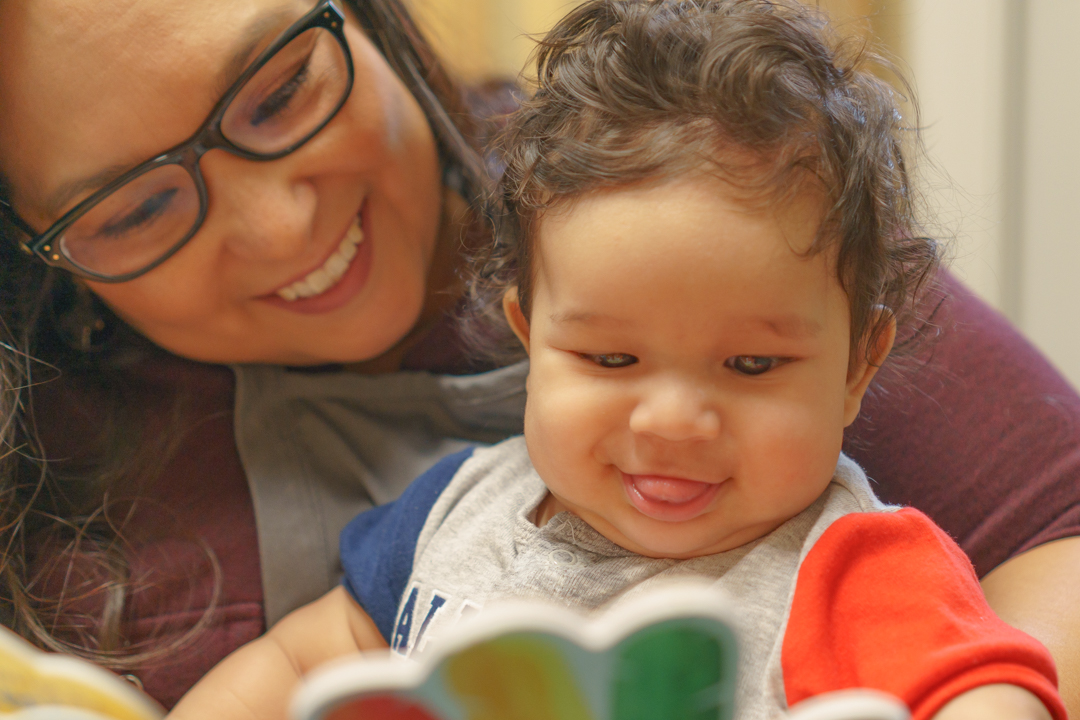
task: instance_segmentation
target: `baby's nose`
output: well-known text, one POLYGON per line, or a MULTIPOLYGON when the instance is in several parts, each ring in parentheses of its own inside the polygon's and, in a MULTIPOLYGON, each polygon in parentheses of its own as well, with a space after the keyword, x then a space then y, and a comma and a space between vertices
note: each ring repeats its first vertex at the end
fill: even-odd
POLYGON ((651 435, 670 441, 705 440, 716 438, 720 432, 720 418, 718 412, 709 402, 705 391, 691 384, 679 382, 666 382, 645 395, 631 413, 630 428, 634 433, 651 435))

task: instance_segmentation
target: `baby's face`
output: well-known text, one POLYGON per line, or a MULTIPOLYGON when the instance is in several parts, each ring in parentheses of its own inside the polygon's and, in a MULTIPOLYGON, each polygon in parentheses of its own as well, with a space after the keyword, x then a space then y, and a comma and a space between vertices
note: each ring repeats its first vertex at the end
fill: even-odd
POLYGON ((587 196, 547 214, 540 223, 531 322, 527 326, 511 298, 507 314, 527 341, 531 362, 524 429, 531 458, 551 493, 538 512, 541 523, 558 510, 569 509, 617 544, 647 556, 685 558, 725 551, 766 534, 810 505, 830 482, 840 452, 843 428, 854 420, 872 369, 861 363, 849 374, 849 308, 827 252, 804 258, 795 252, 812 245, 824 205, 821 196, 806 190, 784 206, 765 209, 737 197, 731 187, 711 177, 695 177, 587 196))

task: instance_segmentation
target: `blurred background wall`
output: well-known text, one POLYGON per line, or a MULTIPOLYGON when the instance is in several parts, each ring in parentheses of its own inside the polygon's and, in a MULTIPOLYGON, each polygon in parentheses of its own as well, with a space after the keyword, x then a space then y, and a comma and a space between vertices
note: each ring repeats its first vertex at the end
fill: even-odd
MULTIPOLYGON (((1080 3, 1076 0, 819 0, 821 4, 847 32, 869 34, 878 45, 898 59, 917 89, 926 151, 917 171, 930 208, 928 230, 949 242, 949 265, 969 286, 1006 315, 1079 387, 1080 377, 1080 239, 1073 216, 1080 208, 1080 45, 1073 36, 1080 23, 1080 3)), ((533 47, 528 35, 543 32, 574 4, 573 0, 410 0, 423 26, 455 70, 468 79, 519 75, 533 47)))

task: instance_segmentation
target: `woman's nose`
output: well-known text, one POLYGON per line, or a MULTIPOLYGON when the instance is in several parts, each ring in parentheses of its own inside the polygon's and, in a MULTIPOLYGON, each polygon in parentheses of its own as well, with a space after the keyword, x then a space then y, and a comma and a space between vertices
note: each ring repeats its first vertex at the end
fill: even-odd
POLYGON ((647 434, 670 441, 705 440, 717 438, 720 432, 720 416, 708 399, 708 394, 705 389, 693 383, 672 381, 659 383, 645 394, 631 413, 630 426, 633 433, 647 434))
POLYGON ((201 167, 208 191, 210 210, 221 229, 223 242, 232 254, 248 260, 278 260, 295 258, 309 247, 313 232, 318 199, 317 191, 311 182, 291 176, 288 159, 262 163, 252 162, 221 151, 211 151, 201 159, 201 167))

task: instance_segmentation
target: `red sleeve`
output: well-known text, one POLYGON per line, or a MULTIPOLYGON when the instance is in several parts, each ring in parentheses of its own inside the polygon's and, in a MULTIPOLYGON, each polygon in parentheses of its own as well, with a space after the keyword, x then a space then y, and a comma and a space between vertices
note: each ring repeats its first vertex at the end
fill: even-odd
POLYGON ((880 689, 901 698, 911 708, 913 720, 929 719, 948 701, 969 690, 986 684, 1007 683, 1023 687, 1040 698, 1056 720, 1066 720, 1066 712, 1056 689, 1056 673, 1050 653, 1034 639, 1002 622, 987 605, 971 564, 960 548, 922 513, 910 508, 893 513, 851 514, 835 522, 814 545, 800 569, 782 650, 782 666, 788 705, 828 691, 857 687, 880 689))

